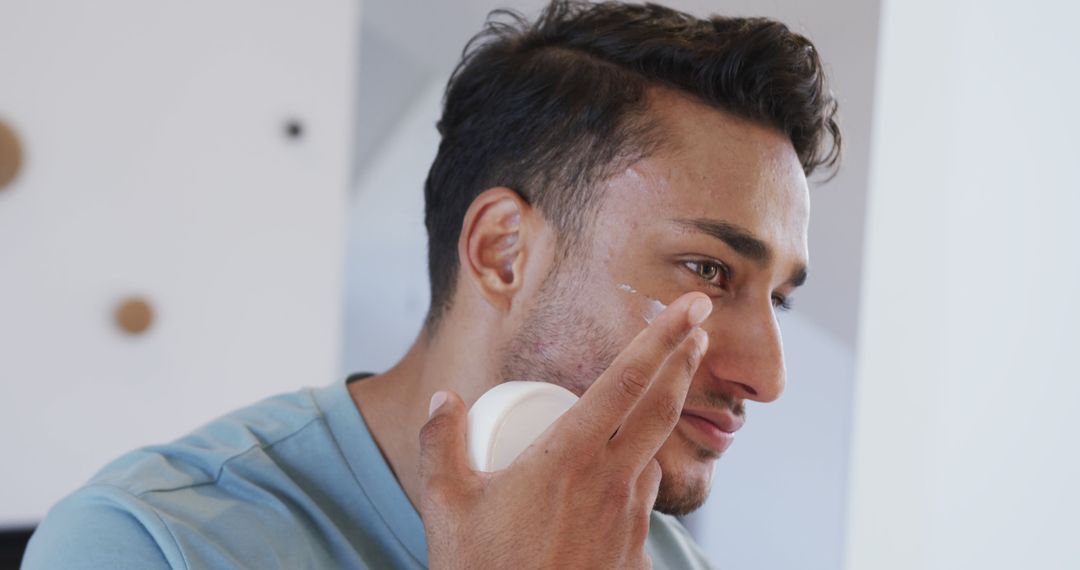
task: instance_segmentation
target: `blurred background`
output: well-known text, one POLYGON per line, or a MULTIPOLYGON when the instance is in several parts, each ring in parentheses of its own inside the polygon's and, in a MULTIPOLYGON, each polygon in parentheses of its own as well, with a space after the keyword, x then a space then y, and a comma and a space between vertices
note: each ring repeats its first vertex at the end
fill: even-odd
MULTIPOLYGON (((242 0, 181 2, 2 0, 0 4, 0 459, 0 548, 15 549, 51 505, 124 450, 181 436, 203 422, 262 397, 307 386, 323 386, 353 371, 381 371, 396 361, 418 331, 428 302, 422 184, 438 143, 435 127, 442 89, 465 44, 495 7, 535 14, 541 1, 242 0)), ((1080 465, 1074 440, 1080 433, 1080 375, 1075 371, 1080 273, 1080 175, 1076 169, 1078 8, 1066 3, 899 0, 674 0, 664 3, 700 15, 757 15, 777 18, 816 42, 841 105, 846 154, 838 177, 812 186, 811 278, 782 322, 789 371, 788 390, 779 402, 748 409, 749 423, 718 466, 710 502, 685 522, 721 568, 1080 568, 1080 465)))

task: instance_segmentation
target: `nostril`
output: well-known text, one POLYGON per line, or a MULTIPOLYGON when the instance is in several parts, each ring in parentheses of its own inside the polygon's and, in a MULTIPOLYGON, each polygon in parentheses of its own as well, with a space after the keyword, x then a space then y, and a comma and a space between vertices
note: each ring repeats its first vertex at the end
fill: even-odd
POLYGON ((752 396, 757 396, 757 391, 752 387, 748 385, 742 383, 738 383, 746 392, 752 396))

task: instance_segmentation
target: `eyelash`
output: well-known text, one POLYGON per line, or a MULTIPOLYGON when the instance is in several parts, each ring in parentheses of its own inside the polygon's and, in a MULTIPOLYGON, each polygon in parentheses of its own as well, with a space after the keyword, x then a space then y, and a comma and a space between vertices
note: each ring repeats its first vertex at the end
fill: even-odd
MULTIPOLYGON (((724 289, 724 285, 716 283, 711 279, 704 277, 701 273, 701 269, 705 267, 715 267, 717 270, 717 277, 722 275, 725 283, 731 279, 732 275, 730 268, 721 262, 710 260, 692 260, 684 263, 696 276, 704 281, 711 287, 722 290, 724 289), (696 268, 690 266, 697 266, 696 268)), ((773 306, 780 311, 789 311, 792 307, 792 300, 786 296, 775 294, 772 297, 773 306)))

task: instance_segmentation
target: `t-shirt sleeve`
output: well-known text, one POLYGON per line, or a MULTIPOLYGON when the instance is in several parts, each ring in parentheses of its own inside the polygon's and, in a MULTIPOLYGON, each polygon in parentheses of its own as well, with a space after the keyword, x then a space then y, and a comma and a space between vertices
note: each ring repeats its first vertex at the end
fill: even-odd
MULTIPOLYGON (((23 569, 167 569, 172 567, 163 549, 175 551, 175 545, 167 535, 168 531, 152 511, 139 509, 135 498, 119 490, 97 489, 85 488, 61 501, 48 514, 33 534, 23 560, 23 569)), ((184 567, 182 562, 175 567, 184 567)))

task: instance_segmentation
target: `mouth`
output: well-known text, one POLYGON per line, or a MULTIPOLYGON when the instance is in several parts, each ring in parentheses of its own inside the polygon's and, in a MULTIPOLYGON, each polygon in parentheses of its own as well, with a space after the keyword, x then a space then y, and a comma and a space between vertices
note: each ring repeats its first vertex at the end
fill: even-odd
POLYGON ((738 416, 727 410, 706 409, 696 410, 683 410, 679 423, 684 429, 684 434, 692 440, 718 455, 723 453, 734 442, 734 433, 741 428, 745 421, 744 417, 738 416))

